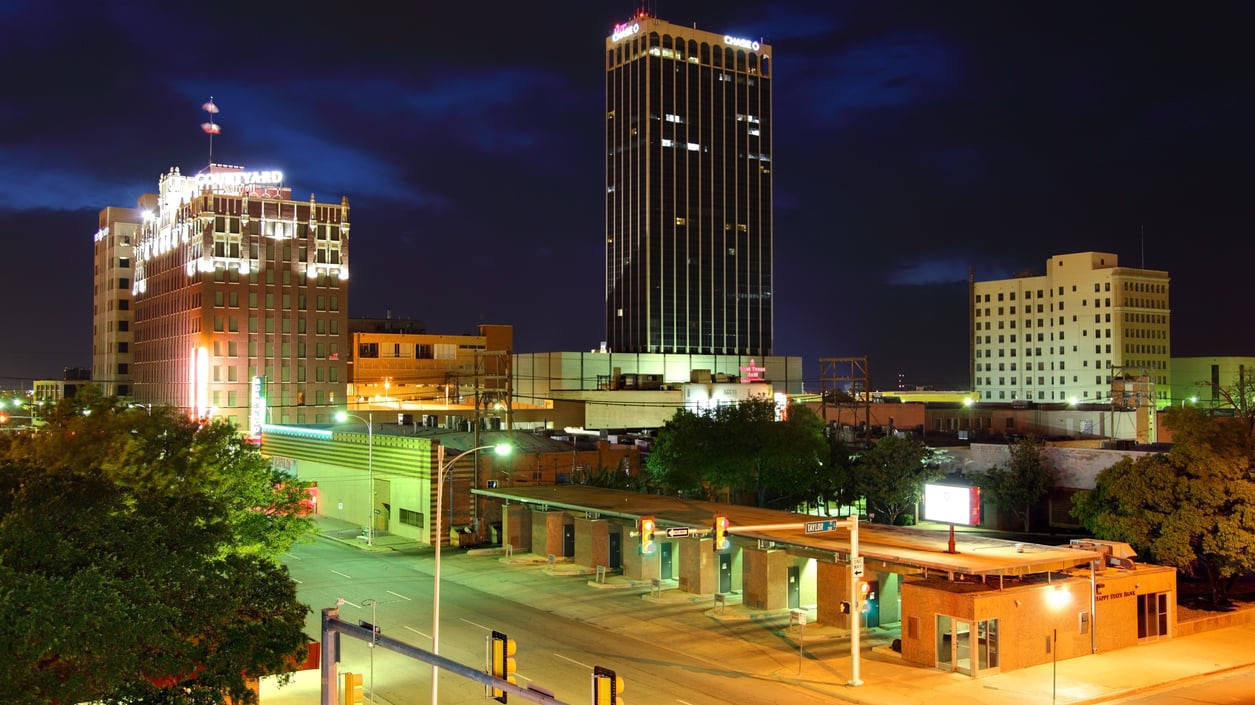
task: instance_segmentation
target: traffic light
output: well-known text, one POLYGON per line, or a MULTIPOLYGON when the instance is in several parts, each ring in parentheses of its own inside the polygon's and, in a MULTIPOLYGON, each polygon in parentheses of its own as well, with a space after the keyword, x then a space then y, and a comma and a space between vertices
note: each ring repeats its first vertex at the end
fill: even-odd
POLYGON ((858 598, 859 612, 865 612, 868 610, 868 600, 870 599, 871 589, 869 582, 860 580, 858 584, 858 589, 859 593, 858 598))
POLYGON ((344 705, 362 705, 364 699, 362 683, 363 683, 363 678, 362 674, 347 672, 343 674, 343 690, 342 701, 344 705))
POLYGON ((851 611, 851 606, 850 602, 846 601, 841 601, 839 604, 839 612, 842 614, 849 614, 851 611))
POLYGON ((721 551, 730 547, 730 541, 727 537, 726 533, 729 526, 729 522, 726 516, 721 514, 715 514, 713 521, 713 528, 712 532, 713 540, 713 546, 715 551, 721 551))
MULTIPOLYGON (((488 657, 490 674, 495 678, 506 681, 512 684, 518 684, 514 673, 517 669, 515 657, 517 645, 513 639, 509 639, 504 633, 492 631, 488 644, 489 653, 488 657)), ((507 693, 497 688, 490 687, 490 696, 503 704, 507 702, 507 693)))
POLYGON ((624 701, 620 694, 624 691, 624 683, 622 677, 617 675, 613 670, 595 665, 592 680, 592 699, 593 705, 624 705, 624 701))
POLYGON ((654 537, 656 526, 655 518, 651 516, 641 516, 639 520, 640 553, 643 555, 649 555, 653 554, 656 548, 654 537))

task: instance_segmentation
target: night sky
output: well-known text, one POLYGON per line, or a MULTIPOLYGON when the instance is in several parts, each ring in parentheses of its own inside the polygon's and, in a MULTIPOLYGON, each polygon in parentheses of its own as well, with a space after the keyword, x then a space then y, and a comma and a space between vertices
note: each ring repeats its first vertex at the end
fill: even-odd
MULTIPOLYGON (((16 387, 91 363, 92 241, 101 207, 133 205, 172 166, 195 173, 210 161, 201 105, 213 96, 222 133, 213 140, 213 161, 284 172, 295 199, 352 203, 350 315, 422 319, 432 333, 470 333, 480 323, 513 324, 517 352, 592 350, 604 339, 604 38, 640 5, 626 0, 547 2, 59 2, 3 0, 0 11, 0 218, 4 303, 0 308, 0 387, 16 387)), ((990 280, 1043 269, 1050 255, 1090 250, 1117 253, 1122 264, 1170 271, 1173 355, 1255 355, 1249 293, 1255 165, 1255 65, 1249 36, 1255 15, 1249 3, 1027 2, 660 0, 653 14, 674 23, 765 41, 773 45, 776 355, 803 356, 808 389, 817 389, 821 357, 869 356, 874 387, 967 388, 967 275, 990 280)))

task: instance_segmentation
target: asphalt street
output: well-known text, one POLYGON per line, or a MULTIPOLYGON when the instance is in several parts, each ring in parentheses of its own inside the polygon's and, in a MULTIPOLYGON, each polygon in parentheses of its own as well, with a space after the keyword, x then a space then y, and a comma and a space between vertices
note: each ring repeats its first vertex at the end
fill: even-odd
MULTIPOLYGON (((485 663, 486 637, 493 630, 506 633, 518 643, 519 684, 535 683, 567 703, 589 703, 590 678, 594 664, 612 668, 625 679, 625 702, 701 705, 743 701, 799 704, 831 702, 819 688, 781 683, 774 675, 811 672, 817 683, 847 678, 807 654, 804 658, 772 626, 753 622, 721 623, 706 619, 703 606, 690 603, 650 604, 640 598, 645 590, 592 589, 585 578, 542 575, 544 566, 507 566, 494 558, 447 552, 442 559, 441 655, 480 669, 485 663), (741 648, 731 650, 720 645, 728 638, 741 642, 741 648), (491 586, 491 592, 467 585, 491 586)), ((294 546, 286 562, 299 585, 300 598, 314 609, 306 624, 311 636, 320 633, 321 610, 342 600, 341 619, 370 621, 390 636, 424 649, 430 649, 433 559, 429 552, 402 551, 368 552, 333 542, 321 540, 294 546)), ((414 705, 430 702, 430 666, 347 637, 342 640, 341 671, 359 672, 378 703, 414 705)), ((483 686, 456 675, 442 673, 439 690, 441 704, 483 703, 483 686)))

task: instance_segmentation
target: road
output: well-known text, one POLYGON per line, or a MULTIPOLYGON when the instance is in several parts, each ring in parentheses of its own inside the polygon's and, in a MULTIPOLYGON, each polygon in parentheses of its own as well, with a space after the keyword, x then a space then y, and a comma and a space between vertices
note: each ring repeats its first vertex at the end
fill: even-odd
MULTIPOLYGON (((478 669, 484 668, 486 636, 495 629, 516 640, 519 684, 533 683, 552 691, 557 699, 570 704, 590 702, 589 679, 594 665, 610 667, 625 679, 624 702, 714 705, 730 702, 785 703, 804 705, 832 702, 824 693, 847 678, 826 663, 807 658, 805 664, 772 630, 751 622, 731 626, 710 621, 694 604, 666 605, 646 603, 635 590, 592 589, 585 578, 544 576, 539 568, 506 566, 491 557, 475 557, 451 551, 442 560, 441 655, 478 669), (801 667, 815 686, 784 684, 775 675, 796 678, 801 667), (491 588, 478 590, 461 582, 491 588)), ((428 553, 368 552, 326 540, 295 545, 285 561, 298 584, 299 598, 313 608, 306 631, 317 638, 322 610, 342 599, 341 619, 371 621, 390 636, 425 649, 430 649, 433 558, 428 553)), ((430 666, 345 636, 342 640, 341 671, 362 672, 366 689, 392 705, 416 705, 430 702, 430 666)), ((483 685, 445 672, 440 679, 440 704, 484 703, 483 685)))
POLYGON ((1202 677, 1154 691, 1110 701, 1114 705, 1255 705, 1255 667, 1248 667, 1235 671, 1202 677))

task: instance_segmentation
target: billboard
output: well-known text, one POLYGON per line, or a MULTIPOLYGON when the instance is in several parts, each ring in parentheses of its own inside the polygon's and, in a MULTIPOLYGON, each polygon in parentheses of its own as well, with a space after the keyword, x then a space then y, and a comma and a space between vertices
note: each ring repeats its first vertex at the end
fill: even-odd
POLYGON ((924 494, 924 520, 970 526, 979 525, 981 521, 980 498, 980 488, 975 486, 960 486, 933 484, 926 484, 924 494))

